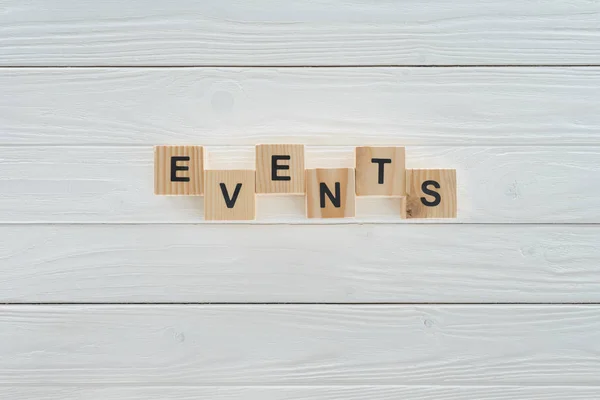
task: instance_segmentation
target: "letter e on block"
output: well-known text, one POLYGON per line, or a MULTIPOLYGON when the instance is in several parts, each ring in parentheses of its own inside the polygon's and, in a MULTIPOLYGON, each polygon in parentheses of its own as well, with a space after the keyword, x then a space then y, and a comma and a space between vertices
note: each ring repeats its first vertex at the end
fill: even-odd
POLYGON ((205 173, 205 187, 204 214, 205 220, 254 220, 256 212, 255 207, 255 170, 207 170, 205 173))
POLYGON ((204 192, 204 173, 203 146, 155 146, 154 150, 155 162, 154 160, 155 187, 154 191, 156 195, 202 195, 204 192))
POLYGON ((405 147, 356 147, 356 194, 359 196, 406 196, 406 191, 405 178, 406 174, 405 163, 405 147))
POLYGON ((264 144, 256 146, 256 193, 305 194, 304 149, 304 145, 290 144, 264 144))
POLYGON ((355 170, 350 168, 341 168, 339 169, 312 169, 306 170, 306 209, 308 218, 346 218, 355 217, 355 170))
POLYGON ((456 170, 452 169, 409 169, 406 174, 407 178, 407 201, 406 214, 407 218, 456 218, 457 214, 457 189, 456 170))

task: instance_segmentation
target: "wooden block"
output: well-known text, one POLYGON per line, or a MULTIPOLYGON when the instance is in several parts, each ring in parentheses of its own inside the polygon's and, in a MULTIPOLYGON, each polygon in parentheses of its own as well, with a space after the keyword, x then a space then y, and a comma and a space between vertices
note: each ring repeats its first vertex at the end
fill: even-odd
POLYGON ((204 213, 205 220, 254 220, 256 212, 255 209, 255 170, 207 170, 205 173, 205 190, 204 213))
POLYGON ((406 192, 405 175, 406 177, 405 162, 405 147, 368 147, 357 147, 355 152, 356 162, 356 194, 359 196, 405 196, 406 192))
POLYGON ((407 197, 405 196, 399 198, 400 202, 400 217, 403 219, 407 219, 407 197))
POLYGON ((338 169, 312 169, 306 170, 306 209, 308 218, 347 218, 355 216, 355 170, 350 168, 340 168, 338 169))
POLYGON ((457 212, 457 191, 456 170, 452 169, 409 169, 407 173, 407 218, 456 218, 457 212))
POLYGON ((265 144, 256 146, 256 193, 272 193, 305 194, 304 149, 304 145, 290 144, 265 144))
POLYGON ((155 182, 155 195, 202 195, 204 192, 204 171, 203 146, 155 146, 155 162, 154 166, 155 182))

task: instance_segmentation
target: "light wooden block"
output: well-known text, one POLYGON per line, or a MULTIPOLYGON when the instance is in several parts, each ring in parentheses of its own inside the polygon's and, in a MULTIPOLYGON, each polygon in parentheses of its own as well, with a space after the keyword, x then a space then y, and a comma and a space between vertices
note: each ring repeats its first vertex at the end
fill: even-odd
POLYGON ((204 192, 204 171, 203 146, 155 146, 154 150, 155 154, 154 175, 155 173, 155 194, 160 195, 202 195, 204 192))
POLYGON ((359 196, 406 196, 406 188, 405 179, 406 175, 405 162, 405 147, 376 147, 366 146, 364 147, 357 147, 355 152, 356 162, 356 194, 359 196))
POLYGON ((204 213, 205 220, 254 220, 256 212, 255 201, 255 170, 207 170, 205 173, 205 190, 204 213))
POLYGON ((304 145, 290 144, 264 144, 256 146, 256 193, 272 193, 301 194, 305 194, 304 149, 304 145))
POLYGON ((355 216, 355 170, 351 168, 340 168, 338 169, 312 169, 306 170, 306 209, 308 218, 347 218, 355 216))
POLYGON ((405 196, 399 198, 400 202, 400 217, 403 219, 407 219, 407 197, 405 196))
POLYGON ((409 169, 407 172, 407 218, 456 218, 457 214, 457 191, 456 170, 452 169, 409 169))

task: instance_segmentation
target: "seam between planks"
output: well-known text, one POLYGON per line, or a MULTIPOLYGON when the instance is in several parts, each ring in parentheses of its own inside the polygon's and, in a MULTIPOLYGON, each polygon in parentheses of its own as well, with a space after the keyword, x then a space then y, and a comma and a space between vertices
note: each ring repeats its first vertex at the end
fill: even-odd
POLYGON ((320 226, 343 225, 362 225, 366 226, 377 225, 471 225, 510 226, 548 226, 599 227, 600 223, 594 222, 567 223, 557 222, 542 222, 536 223, 526 222, 522 223, 516 222, 447 222, 443 221, 437 222, 398 222, 394 221, 368 222, 357 221, 337 222, 261 222, 256 220, 250 221, 206 221, 202 220, 197 222, 171 222, 167 221, 131 222, 126 221, 118 222, 113 221, 103 222, 25 222, 0 222, 0 227, 5 226, 22 226, 26 225, 35 226, 80 226, 84 225, 91 226, 115 226, 122 225, 133 226, 137 225, 141 226, 156 225, 225 225, 278 225, 320 226))
POLYGON ((328 65, 323 64, 307 65, 283 65, 275 64, 253 65, 210 64, 196 65, 177 64, 167 65, 133 65, 129 64, 119 65, 13 65, 0 65, 0 69, 54 68, 71 69, 102 68, 151 68, 155 69, 166 68, 254 68, 258 69, 261 68, 530 68, 581 68, 600 67, 600 64, 587 64, 581 63, 579 64, 441 64, 437 65, 425 64, 352 64, 328 65))
POLYGON ((341 302, 1 302, 0 306, 111 306, 301 306, 371 306, 375 307, 380 306, 397 306, 401 307, 405 306, 409 307, 416 306, 455 306, 459 307, 466 306, 470 306, 475 307, 480 306, 484 307, 495 306, 549 306, 553 307, 560 306, 588 306, 595 307, 600 306, 600 302, 347 302, 349 303, 341 302))
MULTIPOLYGON (((422 144, 418 143, 414 144, 405 145, 405 147, 455 147, 459 148, 482 147, 512 147, 521 148, 558 147, 562 148, 567 147, 600 147, 599 143, 579 142, 572 142, 564 144, 548 143, 541 141, 537 143, 513 144, 509 144, 487 143, 483 141, 475 143, 467 143, 447 142, 439 141, 434 144, 430 143, 422 144)), ((34 142, 32 143, 1 143, 0 148, 30 148, 35 147, 58 148, 114 148, 145 149, 152 148, 163 143, 154 144, 102 143, 70 144, 34 142)), ((308 147, 337 149, 335 148, 346 147, 365 146, 364 142, 354 144, 315 144, 304 144, 308 147)), ((199 145, 210 149, 215 147, 240 149, 244 148, 253 149, 254 145, 225 144, 211 145, 203 145, 195 142, 190 145, 199 145)), ((402 145, 401 140, 399 140, 398 145, 402 145)), ((255 144, 263 144, 261 141, 255 144)))

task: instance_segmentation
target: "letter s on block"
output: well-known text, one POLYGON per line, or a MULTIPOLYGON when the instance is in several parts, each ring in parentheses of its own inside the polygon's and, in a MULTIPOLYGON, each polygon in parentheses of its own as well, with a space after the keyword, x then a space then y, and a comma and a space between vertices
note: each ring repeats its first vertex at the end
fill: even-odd
POLYGON ((427 195, 435 197, 433 201, 430 201, 423 197, 420 198, 422 204, 429 207, 433 207, 438 206, 441 202, 441 195, 437 192, 428 188, 431 185, 437 189, 440 189, 440 185, 437 181, 431 180, 427 180, 422 183, 421 188, 422 192, 427 195))

